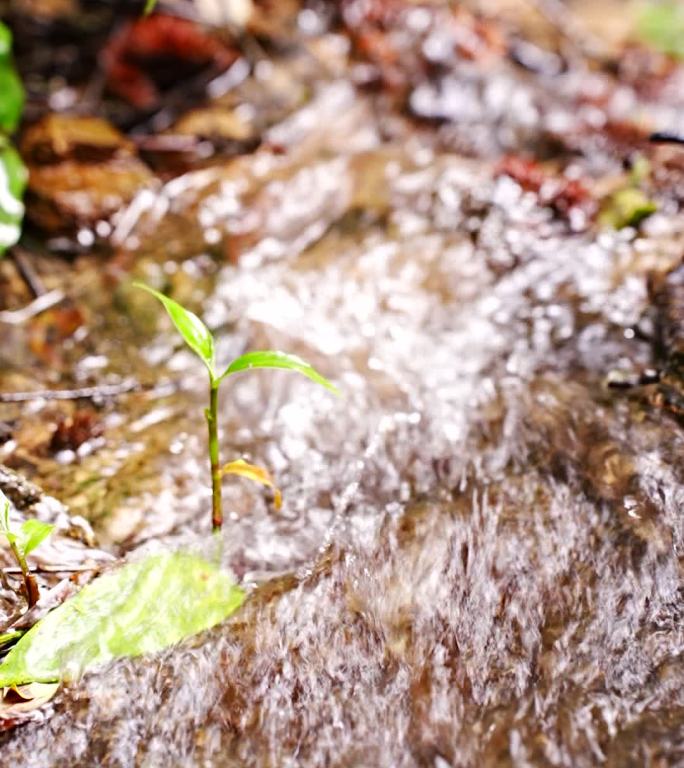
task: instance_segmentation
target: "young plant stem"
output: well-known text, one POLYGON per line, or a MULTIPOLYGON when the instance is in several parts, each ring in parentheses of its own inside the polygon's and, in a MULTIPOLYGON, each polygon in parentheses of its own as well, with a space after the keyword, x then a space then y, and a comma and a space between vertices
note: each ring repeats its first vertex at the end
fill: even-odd
POLYGON ((210 385, 210 406, 205 412, 208 428, 208 441, 212 487, 212 528, 215 533, 221 530, 223 520, 221 480, 219 457, 218 426, 218 390, 219 382, 212 379, 210 385))
POLYGON ((39 589, 34 575, 30 573, 26 560, 24 556, 14 541, 9 540, 9 544, 13 555, 21 570, 24 583, 25 596, 30 610, 39 600, 39 589))

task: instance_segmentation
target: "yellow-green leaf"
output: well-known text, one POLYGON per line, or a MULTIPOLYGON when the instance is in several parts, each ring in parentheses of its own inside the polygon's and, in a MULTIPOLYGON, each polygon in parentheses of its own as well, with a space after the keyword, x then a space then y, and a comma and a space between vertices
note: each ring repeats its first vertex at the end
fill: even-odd
POLYGON ((59 687, 58 683, 33 683, 26 685, 14 686, 4 691, 0 697, 0 719, 14 720, 42 707, 53 698, 59 687))
POLYGON ((10 509, 10 503, 4 493, 0 489, 0 504, 2 505, 2 509, 0 512, 0 531, 10 545, 16 543, 17 537, 12 531, 9 517, 10 509))
POLYGON ((249 352, 235 359, 222 374, 221 379, 236 373, 259 368, 284 369, 297 372, 326 388, 337 395, 339 391, 334 385, 320 374, 308 363, 297 356, 278 351, 268 350, 249 352))
POLYGON ((626 187, 616 192, 608 198, 599 217, 599 222, 603 225, 619 229, 629 226, 636 226, 647 217, 657 211, 657 205, 640 190, 633 187, 626 187))
POLYGON ((34 519, 29 519, 23 523, 20 530, 21 532, 18 538, 18 545, 22 552, 26 556, 40 545, 53 531, 54 525, 50 524, 34 519))
POLYGON ((0 688, 34 682, 50 682, 73 679, 83 672, 96 668, 115 659, 154 653, 218 624, 238 609, 245 599, 245 594, 227 573, 198 556, 181 553, 168 553, 152 556, 103 575, 83 588, 78 594, 55 609, 30 629, 10 651, 0 666, 0 688))
POLYGON ((274 504, 277 509, 280 509, 282 502, 282 495, 279 489, 275 485, 273 480, 267 469, 249 463, 241 459, 238 459, 223 466, 221 470, 221 475, 231 474, 244 477, 261 484, 272 488, 274 493, 274 504))
POLYGON ((215 353, 213 337, 203 321, 196 315, 165 295, 140 282, 135 282, 133 285, 146 291, 155 297, 162 303, 175 326, 186 343, 206 365, 212 378, 214 377, 214 365, 215 353))

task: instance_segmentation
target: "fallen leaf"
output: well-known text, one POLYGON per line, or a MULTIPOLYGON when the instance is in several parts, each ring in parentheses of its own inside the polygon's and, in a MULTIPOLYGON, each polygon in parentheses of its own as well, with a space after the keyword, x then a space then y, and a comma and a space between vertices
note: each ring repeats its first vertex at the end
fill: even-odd
POLYGON ((248 463, 242 459, 238 459, 225 465, 221 470, 221 475, 231 474, 244 477, 261 484, 272 488, 274 492, 274 505, 276 509, 280 509, 282 502, 282 495, 279 489, 275 485, 273 480, 267 469, 254 465, 248 463))
POLYGON ((236 585, 230 575, 198 556, 180 552, 152 556, 107 573, 86 586, 74 597, 58 607, 28 631, 10 651, 0 666, 0 687, 9 687, 34 682, 50 683, 73 679, 82 673, 119 658, 134 657, 157 652, 219 623, 238 609, 245 599, 245 592, 236 585))
POLYGON ((40 719, 41 715, 37 712, 48 703, 55 695, 59 687, 59 683, 33 683, 26 685, 8 687, 0 690, 0 731, 7 730, 27 721, 40 719))

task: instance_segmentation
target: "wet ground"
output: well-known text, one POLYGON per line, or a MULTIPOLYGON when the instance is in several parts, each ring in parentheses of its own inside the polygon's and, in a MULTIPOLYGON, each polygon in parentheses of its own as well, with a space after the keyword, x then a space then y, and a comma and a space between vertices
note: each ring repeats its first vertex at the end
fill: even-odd
MULTIPOLYGON (((0 417, 13 432, 0 448, 0 459, 31 478, 93 524, 101 545, 118 556, 167 547, 203 547, 209 536, 203 370, 178 343, 155 304, 129 284, 141 277, 201 312, 219 338, 218 357, 227 360, 248 348, 279 348, 301 354, 342 388, 341 400, 288 373, 256 373, 237 379, 221 396, 223 456, 243 455, 272 469, 285 496, 280 512, 260 490, 239 481, 225 484, 225 561, 253 592, 242 610, 222 626, 156 658, 121 662, 64 688, 38 721, 3 735, 2 760, 6 765, 55 766, 669 766, 684 764, 684 639, 682 583, 684 436, 677 414, 662 406, 663 384, 615 390, 606 383, 663 363, 655 339, 663 306, 654 307, 648 281, 679 264, 683 230, 676 151, 646 145, 647 130, 676 130, 682 69, 674 66, 645 88, 646 53, 629 80, 630 53, 621 54, 622 71, 581 51, 573 28, 513 13, 482 29, 466 14, 450 27, 447 7, 403 5, 381 24, 385 48, 366 28, 361 43, 353 26, 364 4, 349 2, 343 34, 323 4, 297 14, 292 46, 236 85, 236 101, 266 99, 275 82, 291 98, 265 128, 261 147, 229 162, 209 164, 142 192, 114 218, 108 254, 86 252, 69 261, 34 255, 47 289, 62 291, 80 314, 77 328, 53 345, 58 319, 2 325, 2 392, 137 383, 141 389, 96 401, 0 403, 0 417), (610 193, 631 183, 623 165, 639 151, 650 159, 648 178, 638 183, 660 210, 637 225, 616 230, 597 221, 610 193), (68 426, 83 409, 90 432, 78 448, 68 426), (55 423, 65 423, 63 440, 54 441, 55 423), (525 165, 532 152, 547 165, 525 165)), ((602 25, 577 11, 576 24, 602 25)))

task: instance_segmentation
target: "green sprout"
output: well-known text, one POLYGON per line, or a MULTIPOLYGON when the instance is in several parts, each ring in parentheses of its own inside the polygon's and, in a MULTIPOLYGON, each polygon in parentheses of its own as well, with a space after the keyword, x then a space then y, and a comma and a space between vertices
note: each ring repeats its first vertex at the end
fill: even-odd
MULTIPOLYGON (((204 412, 208 427, 208 446, 211 474, 212 498, 212 528, 215 533, 221 529, 223 520, 222 505, 221 478, 226 474, 241 475, 273 487, 273 483, 267 471, 240 460, 234 461, 221 468, 219 460, 218 419, 218 393, 220 384, 230 376, 245 371, 259 368, 284 369, 297 372, 338 395, 339 390, 305 361, 294 355, 272 350, 248 352, 235 359, 220 373, 216 369, 214 337, 199 317, 165 295, 138 281, 134 286, 145 290, 161 302, 184 341, 202 361, 207 369, 209 377, 209 406, 204 412)), ((275 489, 277 504, 280 497, 279 491, 275 489)))
POLYGON ((34 550, 51 534, 54 526, 34 519, 25 520, 18 533, 12 530, 9 517, 10 509, 10 502, 1 490, 0 493, 0 504, 3 508, 0 514, 0 533, 6 538, 11 552, 21 571, 24 583, 24 590, 29 609, 39 601, 39 589, 34 575, 30 572, 26 558, 34 550))

